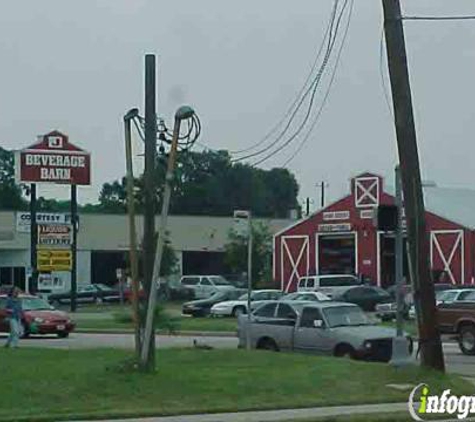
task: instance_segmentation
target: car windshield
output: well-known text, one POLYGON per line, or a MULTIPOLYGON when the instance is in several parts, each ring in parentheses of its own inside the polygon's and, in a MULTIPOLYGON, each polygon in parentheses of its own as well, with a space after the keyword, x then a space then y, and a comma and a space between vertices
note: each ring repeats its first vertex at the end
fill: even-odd
POLYGON ((52 308, 44 299, 38 298, 23 298, 21 299, 22 309, 26 311, 45 310, 51 310, 52 308))
POLYGON ((208 277, 212 282, 214 285, 219 286, 229 286, 232 284, 229 282, 224 278, 220 276, 210 276, 212 277, 208 277))
POLYGON ((361 284, 360 282, 356 277, 352 276, 330 276, 326 277, 324 276, 320 278, 320 286, 323 287, 347 286, 353 286, 361 284))
POLYGON ((225 299, 227 297, 226 293, 222 292, 214 292, 209 298, 210 300, 214 300, 225 299))
POLYGON ((323 309, 324 314, 328 323, 330 327, 352 326, 369 325, 372 324, 367 317, 359 307, 355 306, 336 306, 323 309))
POLYGON ((281 298, 281 300, 285 301, 288 300, 294 300, 298 298, 299 294, 298 292, 294 292, 286 295, 281 298))
POLYGON ((95 286, 101 290, 106 291, 111 291, 112 289, 112 288, 106 285, 102 284, 96 284, 95 286))

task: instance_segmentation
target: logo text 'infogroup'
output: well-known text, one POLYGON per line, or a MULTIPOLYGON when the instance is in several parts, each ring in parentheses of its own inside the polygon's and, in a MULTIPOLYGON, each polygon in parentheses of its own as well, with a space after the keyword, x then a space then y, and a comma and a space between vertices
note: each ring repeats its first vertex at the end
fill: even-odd
POLYGON ((412 390, 409 398, 408 407, 412 418, 417 421, 425 421, 424 417, 428 415, 446 414, 451 415, 455 415, 460 420, 466 419, 470 415, 475 413, 475 396, 456 396, 452 394, 450 389, 445 390, 439 395, 430 395, 430 390, 428 384, 420 384, 412 390))

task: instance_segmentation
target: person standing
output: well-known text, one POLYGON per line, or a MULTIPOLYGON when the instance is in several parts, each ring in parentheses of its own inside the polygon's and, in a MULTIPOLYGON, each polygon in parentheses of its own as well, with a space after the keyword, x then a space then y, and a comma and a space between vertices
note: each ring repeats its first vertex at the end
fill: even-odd
POLYGON ((22 311, 20 299, 18 297, 18 290, 15 288, 11 288, 13 289, 9 292, 7 301, 6 308, 8 315, 10 327, 10 334, 6 343, 5 347, 17 348, 21 334, 21 325, 22 311))

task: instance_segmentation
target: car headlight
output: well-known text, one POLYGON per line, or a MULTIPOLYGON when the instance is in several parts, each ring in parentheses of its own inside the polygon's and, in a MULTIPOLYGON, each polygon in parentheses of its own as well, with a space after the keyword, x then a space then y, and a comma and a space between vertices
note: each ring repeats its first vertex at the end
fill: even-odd
POLYGON ((363 348, 367 350, 371 349, 372 345, 373 344, 369 341, 365 341, 363 344, 363 348))
POLYGON ((34 318, 34 322, 38 323, 42 323, 46 321, 42 318, 36 317, 34 318))

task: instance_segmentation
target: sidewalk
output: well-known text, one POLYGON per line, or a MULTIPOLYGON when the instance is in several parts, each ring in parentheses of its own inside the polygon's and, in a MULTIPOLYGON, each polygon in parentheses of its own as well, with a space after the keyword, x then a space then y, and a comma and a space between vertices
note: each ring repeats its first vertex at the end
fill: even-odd
POLYGON ((269 422, 306 421, 304 420, 313 421, 323 418, 350 415, 364 415, 371 414, 378 415, 386 413, 399 413, 407 412, 407 403, 395 403, 391 404, 362 405, 354 406, 325 407, 315 408, 291 409, 264 411, 256 411, 229 413, 190 415, 129 419, 119 419, 98 422, 269 422))

